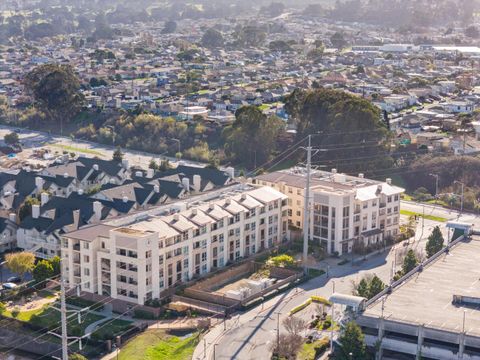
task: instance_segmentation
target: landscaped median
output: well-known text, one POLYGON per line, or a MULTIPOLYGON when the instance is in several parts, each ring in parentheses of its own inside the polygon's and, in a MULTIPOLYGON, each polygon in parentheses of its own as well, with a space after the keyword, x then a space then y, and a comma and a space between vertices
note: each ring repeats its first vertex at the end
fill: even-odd
POLYGON ((422 217, 425 219, 440 222, 446 222, 448 219, 441 217, 425 214, 411 211, 405 210, 400 210, 400 214, 402 215, 409 216, 415 216, 422 217))
POLYGON ((292 315, 299 312, 307 307, 312 303, 317 303, 326 305, 331 307, 332 303, 331 302, 324 298, 319 296, 311 296, 311 297, 306 300, 306 301, 290 310, 289 315, 292 315))

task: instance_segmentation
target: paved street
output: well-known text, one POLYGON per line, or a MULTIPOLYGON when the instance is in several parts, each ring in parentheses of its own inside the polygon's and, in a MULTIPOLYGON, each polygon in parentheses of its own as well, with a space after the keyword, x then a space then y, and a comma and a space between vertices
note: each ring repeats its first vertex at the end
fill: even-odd
MULTIPOLYGON (((277 328, 277 320, 279 320, 281 334, 283 331, 281 321, 287 317, 290 310, 303 302, 312 295, 318 295, 328 298, 332 293, 335 285, 335 292, 350 294, 353 288, 353 282, 357 282, 366 274, 377 274, 385 283, 390 281, 394 263, 395 254, 397 255, 396 270, 400 269, 401 253, 408 248, 413 248, 423 253, 427 238, 434 226, 440 225, 445 236, 447 235, 445 224, 429 220, 423 221, 419 219, 417 226, 417 233, 414 242, 398 244, 385 252, 371 257, 359 265, 354 266, 350 264, 338 266, 338 259, 329 259, 324 265, 330 264, 330 279, 323 275, 303 284, 297 289, 293 289, 278 296, 266 302, 262 305, 258 306, 247 312, 235 316, 227 321, 225 332, 223 323, 217 326, 206 335, 206 350, 202 342, 197 348, 194 354, 194 359, 212 359, 219 360, 236 359, 240 360, 263 359, 271 350, 272 342, 276 340, 277 328)), ((480 228, 480 217, 468 214, 461 216, 456 212, 433 206, 425 205, 425 214, 471 223, 480 228)), ((402 202, 402 209, 422 213, 424 206, 414 203, 402 202)))

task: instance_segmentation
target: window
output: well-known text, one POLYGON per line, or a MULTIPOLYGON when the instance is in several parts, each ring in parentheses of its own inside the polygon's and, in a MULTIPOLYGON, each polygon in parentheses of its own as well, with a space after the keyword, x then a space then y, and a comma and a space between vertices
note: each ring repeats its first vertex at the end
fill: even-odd
POLYGON ((89 243, 85 241, 82 241, 83 245, 84 250, 85 249, 89 249, 89 243))
POLYGON ((124 262, 117 262, 117 267, 121 269, 126 270, 127 266, 128 265, 124 262))
MULTIPOLYGON (((136 265, 132 264, 128 264, 128 270, 133 272, 137 272, 137 270, 138 270, 136 265)), ((147 265, 147 271, 149 271, 148 268, 148 266, 150 266, 150 272, 151 270, 151 266, 152 265, 147 265)), ((162 259, 163 261, 163 256, 162 259)))
POLYGON ((117 255, 124 256, 126 256, 127 253, 125 249, 117 249, 116 251, 117 255))
POLYGON ((207 253, 205 252, 204 251, 201 255, 201 261, 203 262, 207 261, 207 253))
POLYGON ((146 252, 145 255, 146 258, 150 258, 152 255, 152 251, 150 250, 146 252))
POLYGON ((89 263, 89 256, 88 255, 84 255, 83 259, 85 263, 89 263))
POLYGON ((87 268, 84 268, 84 274, 85 276, 89 276, 90 275, 90 271, 89 270, 91 269, 87 268))

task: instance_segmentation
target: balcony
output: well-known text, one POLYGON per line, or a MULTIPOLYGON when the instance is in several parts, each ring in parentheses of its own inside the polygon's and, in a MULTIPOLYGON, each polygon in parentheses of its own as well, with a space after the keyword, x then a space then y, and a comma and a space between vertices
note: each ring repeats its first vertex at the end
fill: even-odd
POLYGON ((76 251, 80 251, 80 244, 77 244, 73 245, 73 250, 76 251))
POLYGON ((385 208, 386 207, 386 203, 380 203, 379 208, 385 208))

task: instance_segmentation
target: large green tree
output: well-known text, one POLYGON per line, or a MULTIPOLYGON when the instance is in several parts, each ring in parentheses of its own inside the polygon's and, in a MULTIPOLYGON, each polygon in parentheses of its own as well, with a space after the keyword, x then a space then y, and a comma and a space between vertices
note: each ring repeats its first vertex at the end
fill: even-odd
POLYGON ((236 111, 236 119, 233 124, 224 130, 223 135, 225 142, 225 150, 228 156, 250 168, 261 165, 269 161, 276 148, 276 141, 279 135, 284 129, 283 121, 274 116, 268 117, 264 114, 256 106, 245 106, 236 111))
POLYGON ((35 266, 33 269, 32 273, 34 280, 38 283, 39 283, 47 279, 52 277, 54 274, 54 270, 52 264, 47 260, 40 260, 35 266))
POLYGON ((358 360, 363 360, 367 359, 367 354, 366 349, 365 338, 360 327, 354 321, 350 321, 352 322, 347 323, 342 332, 339 339, 340 346, 338 355, 335 358, 339 360, 349 360, 353 359, 358 360))
POLYGON ((46 64, 37 67, 27 74, 24 80, 25 87, 34 98, 36 104, 48 115, 63 126, 63 119, 68 120, 75 116, 81 109, 84 103, 84 97, 80 91, 80 82, 73 69, 70 65, 46 64))
POLYGON ((19 275, 23 279, 25 273, 32 271, 35 261, 35 257, 33 253, 25 252, 19 252, 17 253, 13 253, 7 254, 5 258, 6 260, 6 267, 13 272, 19 275))
POLYGON ((209 48, 215 48, 223 46, 224 42, 224 40, 223 36, 221 32, 213 28, 208 28, 203 35, 201 40, 202 46, 209 48))
POLYGON ((404 261, 402 265, 402 270, 404 276, 406 274, 415 268, 418 264, 418 260, 414 250, 410 249, 407 253, 404 259, 404 261))
POLYGON ((321 88, 309 91, 297 89, 286 99, 285 108, 290 117, 289 121, 297 127, 297 140, 301 140, 308 135, 312 135, 312 145, 317 148, 325 150, 319 153, 311 159, 314 164, 335 168, 345 172, 359 172, 368 173, 380 169, 390 168, 394 163, 390 155, 390 133, 381 118, 380 111, 369 101, 340 91, 321 88))
POLYGON ((427 257, 429 258, 438 252, 443 249, 444 243, 444 239, 441 231, 439 226, 436 226, 433 230, 429 237, 426 245, 426 249, 427 257))

